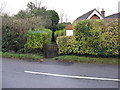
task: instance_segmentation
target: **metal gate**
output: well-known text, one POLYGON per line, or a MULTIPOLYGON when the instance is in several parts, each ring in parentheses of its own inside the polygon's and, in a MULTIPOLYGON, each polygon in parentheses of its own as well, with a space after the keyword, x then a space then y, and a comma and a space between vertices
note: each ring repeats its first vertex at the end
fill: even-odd
POLYGON ((58 56, 58 51, 57 53, 58 49, 56 44, 51 44, 49 45, 45 45, 44 48, 44 57, 48 58, 52 58, 58 56))

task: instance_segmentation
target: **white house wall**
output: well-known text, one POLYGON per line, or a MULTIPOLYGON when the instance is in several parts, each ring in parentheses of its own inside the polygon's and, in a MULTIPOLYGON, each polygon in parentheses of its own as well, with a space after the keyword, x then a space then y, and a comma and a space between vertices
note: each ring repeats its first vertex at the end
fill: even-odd
POLYGON ((66 36, 73 36, 73 30, 66 30, 66 36))

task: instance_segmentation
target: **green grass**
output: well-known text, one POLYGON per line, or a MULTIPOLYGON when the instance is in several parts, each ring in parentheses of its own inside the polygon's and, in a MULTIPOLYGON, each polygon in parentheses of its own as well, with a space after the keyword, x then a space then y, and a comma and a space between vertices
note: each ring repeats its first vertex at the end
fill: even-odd
POLYGON ((24 59, 42 59, 43 57, 43 56, 32 54, 21 54, 9 52, 0 52, 0 57, 3 56, 1 57, 7 58, 11 58, 24 59))
MULTIPOLYGON (((118 58, 102 58, 98 57, 100 58, 92 57, 79 56, 69 55, 63 55, 65 56, 60 56, 53 58, 52 59, 52 60, 56 60, 69 61, 84 63, 90 63, 105 64, 118 64, 118 58)), ((5 53, 1 52, 0 53, 0 57, 6 58, 10 58, 23 59, 28 59, 37 60, 45 58, 44 57, 40 55, 30 54, 21 54, 10 52, 3 52, 5 53)))
POLYGON ((118 58, 98 58, 92 57, 78 56, 71 55, 68 55, 64 56, 60 56, 53 58, 53 60, 57 60, 70 61, 76 61, 82 63, 91 63, 104 64, 118 64, 118 58))

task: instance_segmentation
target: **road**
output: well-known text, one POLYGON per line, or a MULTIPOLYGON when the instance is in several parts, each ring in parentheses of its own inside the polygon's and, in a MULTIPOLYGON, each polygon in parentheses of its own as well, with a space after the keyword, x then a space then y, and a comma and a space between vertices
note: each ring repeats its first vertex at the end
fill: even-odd
POLYGON ((69 63, 54 61, 35 62, 30 62, 22 60, 12 59, 4 59, 6 58, 2 59, 2 88, 118 88, 118 81, 113 81, 116 79, 118 80, 118 66, 116 65, 96 64, 92 64, 78 63, 69 63), (103 80, 101 79, 102 77, 103 79, 103 80), (111 80, 106 80, 109 79, 111 80))

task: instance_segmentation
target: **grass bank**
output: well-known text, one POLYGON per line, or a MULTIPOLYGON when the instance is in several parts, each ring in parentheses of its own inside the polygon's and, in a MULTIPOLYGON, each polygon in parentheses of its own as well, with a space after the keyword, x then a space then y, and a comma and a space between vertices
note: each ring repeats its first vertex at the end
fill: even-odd
POLYGON ((91 63, 104 64, 118 64, 118 58, 100 58, 92 57, 78 56, 71 55, 68 55, 64 56, 60 56, 53 58, 53 60, 57 60, 68 61, 73 61, 74 63, 74 61, 82 63, 91 63))
MULTIPOLYGON (((69 55, 63 55, 65 56, 61 56, 55 57, 51 59, 51 58, 47 60, 55 60, 60 61, 58 60, 65 62, 63 61, 67 62, 65 61, 70 62, 68 61, 76 62, 85 63, 89 63, 104 64, 118 64, 118 60, 120 59, 116 58, 102 58, 98 57, 100 58, 92 57, 79 56, 69 55)), ((12 58, 21 59, 25 59, 34 61, 38 61, 44 58, 43 56, 34 54, 21 54, 9 52, 0 52, 0 57, 7 58, 12 58)))
POLYGON ((4 58, 10 58, 23 59, 31 59, 35 60, 38 59, 42 59, 43 57, 43 56, 32 54, 22 54, 9 52, 0 52, 0 56, 4 58))

